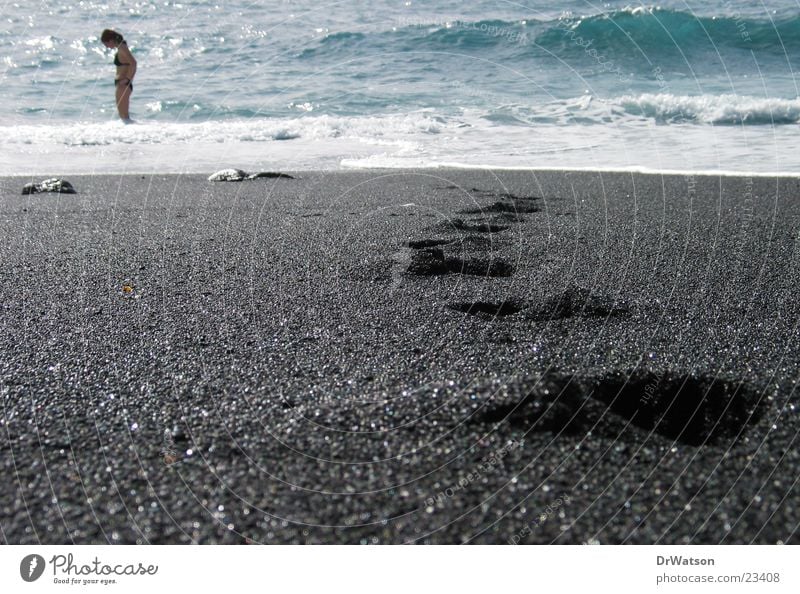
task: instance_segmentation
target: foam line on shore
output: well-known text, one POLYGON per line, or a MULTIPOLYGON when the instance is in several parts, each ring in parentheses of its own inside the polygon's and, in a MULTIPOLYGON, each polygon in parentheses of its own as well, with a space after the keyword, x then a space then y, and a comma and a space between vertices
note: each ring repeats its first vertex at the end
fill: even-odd
MULTIPOLYGON (((722 170, 685 170, 638 167, 621 168, 607 167, 535 167, 480 165, 448 162, 435 164, 400 167, 393 167, 385 165, 372 167, 368 166, 343 166, 339 169, 331 168, 293 170, 281 168, 281 171, 288 171, 293 174, 348 172, 385 170, 390 171, 451 170, 465 172, 480 171, 538 172, 557 173, 561 172, 631 174, 673 176, 694 176, 740 178, 789 179, 800 179, 800 172, 765 172, 722 170)), ((70 172, 69 175, 82 176, 109 177, 134 175, 138 176, 145 175, 182 176, 209 175, 209 170, 165 171, 161 172, 144 170, 70 172)), ((43 174, 33 174, 25 172, 17 174, 0 175, 0 180, 16 180, 21 178, 42 179, 53 176, 51 170, 44 170, 43 174)))
MULTIPOLYGON (((633 173, 647 175, 704 176, 721 177, 755 177, 775 179, 781 178, 800 179, 800 172, 765 172, 722 170, 695 170, 661 169, 635 166, 626 168, 612 167, 533 167, 511 166, 480 165, 449 162, 436 164, 417 166, 412 169, 454 169, 461 170, 494 171, 567 172, 596 173, 633 173)), ((346 167, 350 170, 391 168, 386 166, 373 168, 367 167, 346 167)))

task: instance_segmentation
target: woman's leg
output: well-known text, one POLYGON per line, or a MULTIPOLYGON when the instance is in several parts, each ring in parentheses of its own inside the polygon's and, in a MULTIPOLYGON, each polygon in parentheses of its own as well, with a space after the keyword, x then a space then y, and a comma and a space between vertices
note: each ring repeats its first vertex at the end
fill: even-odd
POLYGON ((131 90, 127 80, 123 79, 116 85, 116 102, 120 118, 125 121, 130 120, 129 111, 129 102, 131 90))

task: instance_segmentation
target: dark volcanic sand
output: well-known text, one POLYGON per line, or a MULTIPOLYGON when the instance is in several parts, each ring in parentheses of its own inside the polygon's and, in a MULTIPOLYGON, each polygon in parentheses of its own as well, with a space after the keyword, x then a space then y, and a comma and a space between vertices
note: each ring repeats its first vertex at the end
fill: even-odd
POLYGON ((0 525, 5 543, 287 543, 318 542, 557 543, 799 543, 798 363, 800 182, 792 180, 548 172, 442 171, 295 172, 298 178, 210 184, 203 176, 69 176, 79 195, 19 195, 25 179, 0 179, 0 368, 2 473, 0 525))

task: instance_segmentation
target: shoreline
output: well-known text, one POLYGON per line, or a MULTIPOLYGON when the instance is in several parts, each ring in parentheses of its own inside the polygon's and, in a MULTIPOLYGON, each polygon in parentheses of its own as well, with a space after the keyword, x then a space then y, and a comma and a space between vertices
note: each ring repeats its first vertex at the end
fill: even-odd
MULTIPOLYGON (((795 180, 800 179, 800 172, 785 171, 772 173, 759 171, 654 169, 643 167, 620 168, 612 167, 525 167, 484 165, 441 164, 443 165, 396 167, 387 167, 383 166, 369 167, 362 166, 312 169, 298 169, 280 168, 281 172, 300 175, 307 174, 368 173, 390 173, 429 172, 433 171, 458 173, 481 172, 499 172, 545 174, 576 173, 581 174, 620 174, 640 176, 683 177, 754 178, 795 180)), ((234 164, 219 167, 213 170, 175 172, 171 171, 156 172, 150 171, 98 172, 83 172, 63 174, 0 174, 0 180, 32 179, 73 176, 77 177, 158 176, 208 176, 218 170, 238 167, 234 164)), ((254 171, 259 168, 250 168, 254 171)))
POLYGON ((7 544, 121 543, 329 543, 728 544, 798 542, 798 400, 796 392, 800 208, 794 179, 550 171, 425 170, 287 171, 298 178, 213 183, 203 174, 67 175, 78 195, 19 195, 25 177, 3 177, 0 194, 2 324, 0 380, 4 396, 3 470, 15 478, 0 489, 2 535, 7 544))

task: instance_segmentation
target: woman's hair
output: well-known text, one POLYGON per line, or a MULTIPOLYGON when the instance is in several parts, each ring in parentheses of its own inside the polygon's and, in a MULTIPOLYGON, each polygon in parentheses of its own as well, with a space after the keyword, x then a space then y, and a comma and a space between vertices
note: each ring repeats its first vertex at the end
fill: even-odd
POLYGON ((101 41, 105 43, 111 41, 113 41, 118 44, 123 43, 124 39, 122 35, 110 29, 104 29, 101 35, 101 41))

